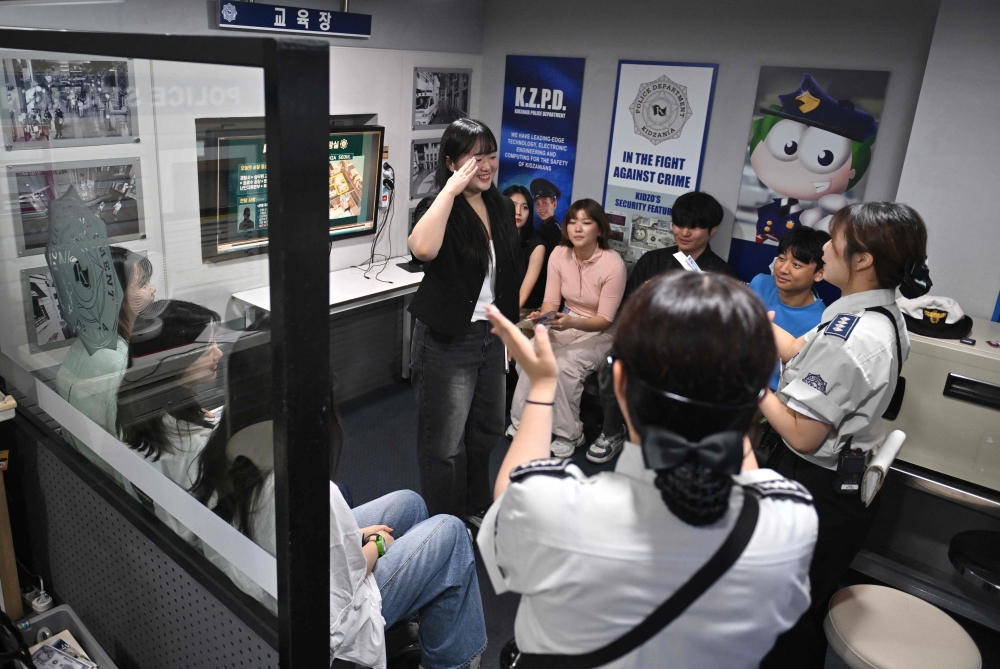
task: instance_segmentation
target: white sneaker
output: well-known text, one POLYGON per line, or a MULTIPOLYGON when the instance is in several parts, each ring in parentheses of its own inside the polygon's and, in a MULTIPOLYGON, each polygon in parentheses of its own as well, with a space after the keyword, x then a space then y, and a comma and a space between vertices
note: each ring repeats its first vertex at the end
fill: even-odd
POLYGON ((568 458, 572 456, 577 447, 583 445, 585 438, 582 432, 577 439, 572 440, 562 437, 557 437, 551 444, 551 450, 553 457, 568 458))
POLYGON ((625 432, 623 430, 618 434, 610 437, 602 433, 588 449, 586 456, 588 460, 594 463, 605 463, 612 459, 622 450, 625 439, 625 432))
POLYGON ((517 429, 512 423, 507 429, 504 434, 504 436, 513 439, 516 435, 517 429))

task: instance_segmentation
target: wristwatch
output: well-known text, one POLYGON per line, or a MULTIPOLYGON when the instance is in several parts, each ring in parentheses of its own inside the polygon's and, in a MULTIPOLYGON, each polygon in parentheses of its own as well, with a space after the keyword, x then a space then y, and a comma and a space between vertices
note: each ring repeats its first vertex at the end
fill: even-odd
POLYGON ((373 541, 376 545, 378 557, 384 556, 386 549, 385 541, 381 535, 376 533, 367 536, 363 546, 373 541))

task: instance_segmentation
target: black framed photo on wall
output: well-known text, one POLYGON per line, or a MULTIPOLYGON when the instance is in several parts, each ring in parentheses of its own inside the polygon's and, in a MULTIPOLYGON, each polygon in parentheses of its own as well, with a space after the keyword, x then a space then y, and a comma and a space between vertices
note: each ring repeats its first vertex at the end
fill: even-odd
POLYGON ((49 233, 49 202, 63 196, 72 188, 88 208, 106 224, 109 242, 115 243, 144 238, 145 230, 140 163, 139 158, 111 158, 94 160, 8 166, 8 180, 12 203, 16 244, 19 257, 44 253, 49 233))
POLYGON ((410 199, 417 199, 436 191, 434 179, 440 152, 440 137, 430 139, 420 139, 411 141, 411 170, 410 199))
POLYGON ((71 345, 76 337, 72 327, 63 319, 56 284, 47 265, 42 266, 21 270, 20 274, 22 294, 22 301, 25 311, 25 323, 29 348, 32 353, 51 350, 71 345))
POLYGON ((468 117, 470 113, 470 101, 471 69, 457 69, 416 67, 414 71, 412 129, 428 129, 445 128, 452 122, 460 118, 468 117))
POLYGON ((6 51, 1 58, 6 95, 0 95, 0 122, 5 149, 12 150, 132 143, 138 138, 135 113, 136 105, 134 68, 131 60, 96 59, 92 60, 69 59, 57 54, 21 53, 6 51))

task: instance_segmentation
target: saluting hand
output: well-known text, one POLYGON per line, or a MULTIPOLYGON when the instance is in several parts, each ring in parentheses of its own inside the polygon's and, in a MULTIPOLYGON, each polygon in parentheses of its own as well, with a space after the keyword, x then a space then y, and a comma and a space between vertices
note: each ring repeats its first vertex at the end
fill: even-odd
POLYGON ((462 194, 473 178, 478 168, 479 161, 476 157, 472 157, 467 160, 465 164, 455 171, 446 183, 445 187, 442 189, 444 193, 453 197, 457 197, 462 194))
MULTIPOLYGON (((536 392, 554 394, 558 372, 558 367, 554 356, 546 327, 540 324, 534 328, 535 336, 533 342, 526 337, 519 328, 507 319, 492 305, 486 305, 487 318, 493 326, 492 332, 498 335, 507 347, 508 351, 521 366, 531 381, 533 399, 536 392)), ((551 396, 544 401, 551 401, 551 396)))

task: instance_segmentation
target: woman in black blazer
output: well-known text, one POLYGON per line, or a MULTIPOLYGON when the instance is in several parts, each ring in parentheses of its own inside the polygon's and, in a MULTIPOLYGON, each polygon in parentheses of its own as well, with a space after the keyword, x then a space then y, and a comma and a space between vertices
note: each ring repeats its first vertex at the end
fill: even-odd
POLYGON ((500 194, 493 182, 498 166, 497 141, 489 128, 477 120, 461 119, 449 125, 442 137, 435 183, 439 194, 421 200, 413 215, 416 222, 407 242, 414 257, 425 262, 425 276, 408 310, 416 317, 411 346, 411 369, 418 410, 418 455, 422 492, 430 514, 450 513, 477 525, 492 500, 488 478, 489 454, 503 434, 505 402, 505 347, 486 321, 486 304, 493 304, 507 317, 516 322, 519 309, 519 291, 524 272, 512 201, 500 194))

